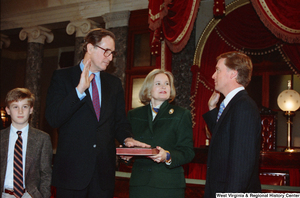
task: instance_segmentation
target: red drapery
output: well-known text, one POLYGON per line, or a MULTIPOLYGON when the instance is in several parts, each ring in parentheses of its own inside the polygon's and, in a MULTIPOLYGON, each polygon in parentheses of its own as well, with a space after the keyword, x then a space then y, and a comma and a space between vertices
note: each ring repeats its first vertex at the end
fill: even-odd
MULTIPOLYGON (((203 114, 208 111, 207 103, 214 89, 214 84, 211 77, 215 71, 216 57, 222 53, 235 50, 242 51, 250 56, 259 56, 264 54, 271 53, 276 50, 280 52, 285 60, 288 66, 292 69, 295 74, 299 74, 300 68, 300 44, 288 44, 277 38, 266 28, 257 15, 251 4, 247 4, 231 12, 222 19, 212 32, 207 40, 202 54, 201 65, 196 65, 192 66, 193 77, 191 91, 191 102, 194 130, 194 146, 197 147, 204 145, 207 138, 206 134, 205 123, 202 117, 203 114)), ((194 173, 193 169, 197 170, 198 169, 203 171, 202 165, 195 165, 195 167, 190 167, 190 173, 187 177, 205 179, 205 173, 199 176, 194 173)), ((300 181, 295 181, 294 184, 291 180, 291 185, 300 185, 300 181)))
POLYGON ((282 40, 289 43, 300 43, 300 5, 299 0, 290 0, 286 1, 280 0, 251 0, 252 4, 264 25, 277 37, 282 40))
POLYGON ((225 16, 225 0, 214 0, 213 13, 215 18, 221 18, 225 16))
POLYGON ((171 71, 171 51, 175 53, 180 52, 184 48, 188 41, 190 37, 191 32, 193 28, 195 19, 197 15, 200 0, 149 0, 149 27, 153 32, 151 39, 151 53, 157 55, 157 63, 164 65, 167 70, 171 71))

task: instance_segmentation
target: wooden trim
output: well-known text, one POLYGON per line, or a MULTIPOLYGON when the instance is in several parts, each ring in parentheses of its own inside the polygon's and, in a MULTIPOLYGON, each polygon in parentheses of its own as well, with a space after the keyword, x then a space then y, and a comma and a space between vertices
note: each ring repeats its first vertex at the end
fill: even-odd
POLYGON ((129 22, 128 38, 127 59, 126 79, 125 94, 125 98, 126 104, 125 108, 127 113, 131 108, 132 110, 132 93, 133 79, 136 78, 145 78, 147 74, 151 71, 157 67, 155 66, 145 66, 133 67, 134 59, 134 39, 135 35, 140 34, 151 32, 148 26, 148 9, 142 9, 144 10, 139 10, 131 11, 129 22))
POLYGON ((129 80, 127 84, 127 92, 126 90, 127 98, 128 99, 126 105, 126 112, 127 112, 132 109, 132 95, 133 89, 132 91, 133 85, 133 79, 138 78, 144 78, 147 76, 145 75, 127 75, 128 77, 127 79, 129 80))

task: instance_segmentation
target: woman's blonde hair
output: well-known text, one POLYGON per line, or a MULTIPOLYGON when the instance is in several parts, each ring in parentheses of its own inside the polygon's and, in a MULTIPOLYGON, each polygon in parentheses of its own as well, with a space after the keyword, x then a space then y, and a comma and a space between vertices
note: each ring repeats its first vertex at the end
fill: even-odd
POLYGON ((151 91, 153 87, 154 83, 154 78, 159 74, 163 74, 167 75, 168 78, 170 83, 170 93, 169 102, 172 102, 174 99, 176 95, 176 92, 174 84, 174 78, 172 73, 171 72, 160 69, 154 69, 147 75, 143 83, 140 91, 139 94, 140 101, 145 105, 149 104, 151 100, 151 91))

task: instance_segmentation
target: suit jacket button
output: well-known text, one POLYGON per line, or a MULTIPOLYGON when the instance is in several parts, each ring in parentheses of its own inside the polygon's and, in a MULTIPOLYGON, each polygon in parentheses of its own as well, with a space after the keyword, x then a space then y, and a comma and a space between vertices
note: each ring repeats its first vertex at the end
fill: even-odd
POLYGON ((93 147, 96 148, 96 144, 94 144, 93 147))

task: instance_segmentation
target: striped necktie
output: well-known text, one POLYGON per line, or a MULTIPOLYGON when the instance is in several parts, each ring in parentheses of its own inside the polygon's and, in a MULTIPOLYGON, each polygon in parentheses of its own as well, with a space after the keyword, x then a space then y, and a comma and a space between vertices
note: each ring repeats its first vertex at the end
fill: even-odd
POLYGON ((96 79, 96 75, 94 73, 94 77, 92 81, 92 91, 93 103, 94 109, 98 120, 99 122, 100 114, 100 107, 99 96, 98 89, 97 87, 95 77, 96 79))
POLYGON ((14 181, 13 179, 14 187, 14 195, 16 198, 20 198, 22 197, 24 192, 23 183, 23 162, 22 143, 22 135, 21 137, 22 132, 17 130, 18 138, 15 145, 14 154, 14 181))
POLYGON ((217 117, 217 123, 222 113, 225 108, 225 105, 223 100, 222 103, 221 103, 217 117))

